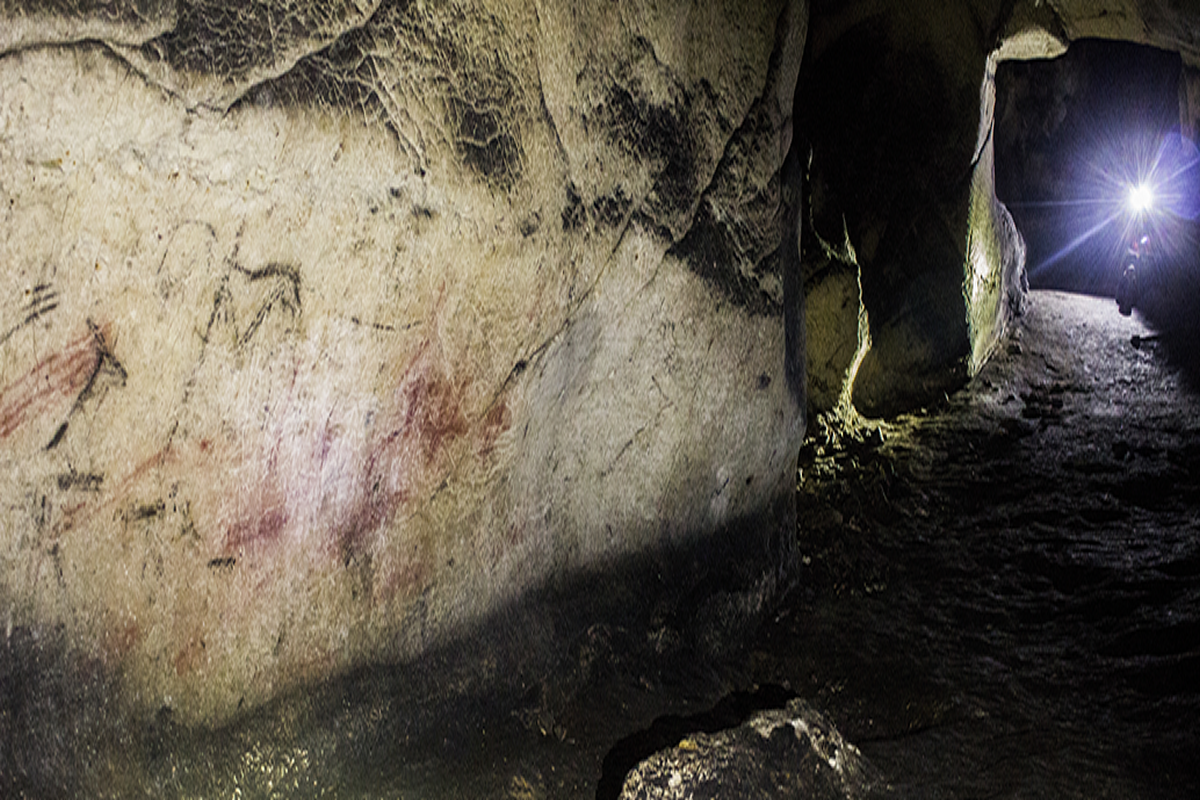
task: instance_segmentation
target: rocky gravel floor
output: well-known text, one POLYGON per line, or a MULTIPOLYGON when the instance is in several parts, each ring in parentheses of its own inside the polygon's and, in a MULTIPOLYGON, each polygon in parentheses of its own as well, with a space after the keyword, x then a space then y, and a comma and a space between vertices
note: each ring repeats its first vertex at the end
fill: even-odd
POLYGON ((1111 300, 1036 291, 1013 337, 971 385, 928 412, 853 431, 827 430, 807 447, 801 464, 800 511, 804 569, 795 593, 761 634, 751 653, 753 679, 794 690, 823 711, 886 777, 885 796, 932 798, 1200 798, 1200 409, 1188 339, 1154 336, 1136 319, 1120 318, 1111 300))

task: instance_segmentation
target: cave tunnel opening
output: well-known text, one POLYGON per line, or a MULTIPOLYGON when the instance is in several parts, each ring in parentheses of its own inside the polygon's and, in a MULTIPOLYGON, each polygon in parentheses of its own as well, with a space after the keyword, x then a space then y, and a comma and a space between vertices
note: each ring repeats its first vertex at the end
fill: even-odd
MULTIPOLYGON (((1199 183, 1180 54, 1128 42, 1086 39, 1072 43, 1065 54, 1051 60, 1003 61, 997 70, 995 128, 996 195, 1009 209, 1027 247, 1026 263, 1031 287, 1111 297, 1117 294, 1125 256, 1132 243, 1148 234, 1147 247, 1161 276, 1180 277, 1195 258, 1199 183), (1130 193, 1138 186, 1153 188, 1157 202, 1148 209, 1131 208, 1130 193)), ((1179 280, 1163 280, 1175 288, 1179 280)))
MULTIPOLYGON (((1198 637, 1193 619, 1197 571, 1194 463, 1196 394, 1177 365, 1180 337, 1158 338, 1195 310, 1197 163, 1189 70, 1178 53, 1125 42, 1080 39, 1052 60, 1001 61, 996 72, 993 135, 996 197, 1008 207, 1025 242, 1031 293, 965 388, 912 420, 884 413, 877 440, 826 444, 819 416, 800 459, 801 588, 790 619, 769 624, 758 674, 814 699, 906 796, 1189 797, 1200 783, 1195 764, 1198 637), (1113 303, 1129 239, 1144 226, 1154 240, 1158 299, 1126 319, 1113 303), (1143 184, 1156 190, 1151 211, 1129 209, 1129 190, 1143 184)), ((858 77, 842 66, 883 50, 864 25, 839 43, 812 63, 818 107, 847 108, 834 98, 868 96, 847 86, 876 86, 878 72, 858 77)), ((814 180, 812 248, 818 270, 842 255, 826 244, 869 242, 814 180)), ((833 162, 861 197, 888 184, 856 175, 883 175, 839 130, 819 140, 812 163, 833 162)), ((850 278, 845 296, 871 307, 872 335, 887 322, 887 303, 850 278)), ((882 102, 860 116, 893 122, 898 115, 882 102)), ((838 305, 808 293, 810 319, 838 305)), ((865 260, 858 277, 878 280, 886 262, 865 260)), ((914 151, 906 140, 887 167, 914 151)), ((810 339, 810 365, 826 363, 810 339)), ((880 203, 903 216, 909 203, 880 203)), ((983 120, 990 119, 985 75, 983 120)), ((986 126, 978 150, 986 154, 986 126)))

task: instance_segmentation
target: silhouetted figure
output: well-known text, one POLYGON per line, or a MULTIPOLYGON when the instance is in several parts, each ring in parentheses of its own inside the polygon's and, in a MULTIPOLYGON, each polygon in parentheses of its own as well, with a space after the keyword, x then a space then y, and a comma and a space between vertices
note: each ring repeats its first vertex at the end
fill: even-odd
POLYGON ((1130 316, 1133 308, 1140 300, 1137 270, 1141 260, 1141 252, 1148 238, 1144 235, 1133 240, 1125 258, 1123 271, 1117 287, 1116 296, 1119 313, 1124 316, 1130 316))

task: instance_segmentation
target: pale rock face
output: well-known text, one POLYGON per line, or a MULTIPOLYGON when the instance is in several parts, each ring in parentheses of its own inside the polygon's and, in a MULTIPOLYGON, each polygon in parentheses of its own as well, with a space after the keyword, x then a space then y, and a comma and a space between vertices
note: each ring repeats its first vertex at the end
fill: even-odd
POLYGON ((186 722, 214 724, 283 692, 363 665, 415 658, 540 586, 641 553, 686 548, 747 519, 771 520, 791 489, 804 408, 786 375, 783 288, 779 180, 806 20, 804 5, 572 4, 449 5, 347 2, 306 24, 208 6, 130 5, 128 25, 98 11, 52 15, 11 10, 0 68, 0 452, 0 610, 9 627, 63 630, 78 659, 119 677, 123 705, 139 713, 168 705, 186 722), (97 37, 107 44, 31 45, 97 37))

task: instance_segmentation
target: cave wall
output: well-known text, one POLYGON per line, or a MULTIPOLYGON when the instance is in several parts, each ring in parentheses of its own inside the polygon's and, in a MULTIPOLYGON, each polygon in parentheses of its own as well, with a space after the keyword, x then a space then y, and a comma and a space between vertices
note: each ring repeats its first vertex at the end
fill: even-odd
POLYGON ((973 375, 984 365, 1000 342, 1012 320, 1023 313, 1026 293, 1029 289, 1026 244, 1009 209, 996 196, 995 138, 996 72, 999 56, 994 52, 987 60, 987 70, 981 92, 980 140, 974 156, 968 213, 968 231, 963 287, 970 350, 967 363, 968 373, 973 375))
POLYGON ((788 337, 783 268, 789 238, 779 185, 807 19, 805 3, 619 3, 593 7, 547 2, 163 3, 4 3, 0 45, 0 494, 0 608, 12 641, 60 640, 64 662, 108 685, 132 714, 169 710, 180 723, 216 725, 282 694, 370 664, 406 662, 475 634, 537 591, 568 592, 577 574, 637 575, 530 649, 569 637, 614 598, 647 605, 706 581, 724 596, 731 627, 754 617, 789 565, 795 459, 804 430, 802 383, 793 378, 804 344, 788 337), (713 557, 712 541, 736 548, 738 560, 713 557))

